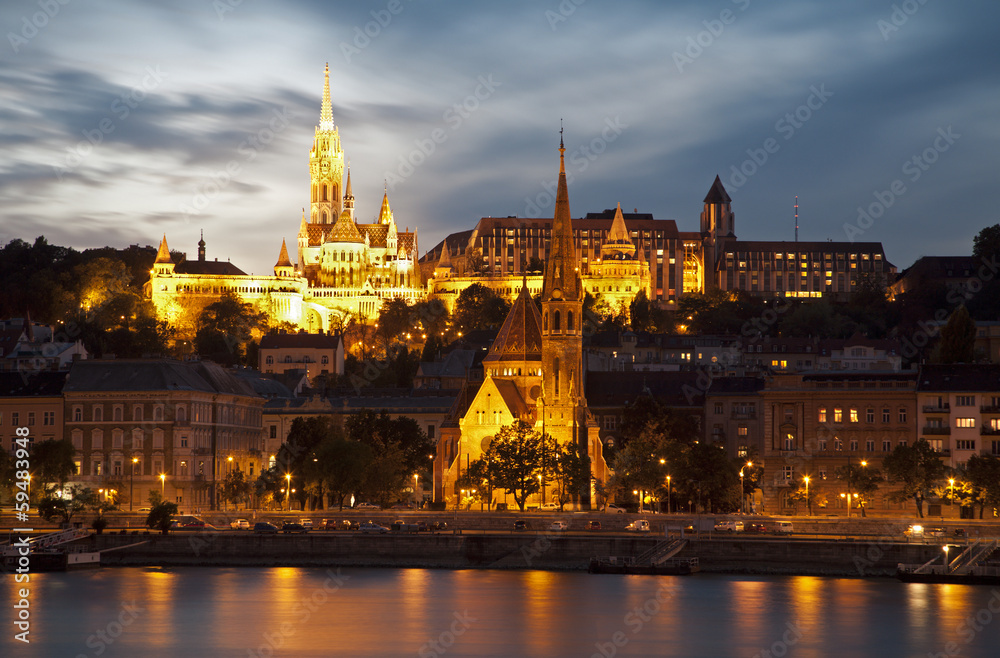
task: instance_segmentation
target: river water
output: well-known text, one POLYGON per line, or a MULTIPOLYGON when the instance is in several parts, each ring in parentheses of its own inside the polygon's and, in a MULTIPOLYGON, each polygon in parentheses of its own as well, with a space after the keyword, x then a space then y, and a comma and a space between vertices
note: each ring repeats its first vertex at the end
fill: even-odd
MULTIPOLYGON (((746 576, 700 574, 688 577, 593 575, 575 572, 393 569, 241 568, 117 568, 80 572, 31 575, 29 645, 13 639, 17 629, 8 621, 0 639, 0 655, 46 658, 92 656, 164 657, 349 656, 519 656, 560 657, 663 656, 704 657, 1000 656, 1000 587, 904 584, 888 579, 746 576)), ((17 590, 11 574, 3 574, 3 619, 14 619, 17 590)))

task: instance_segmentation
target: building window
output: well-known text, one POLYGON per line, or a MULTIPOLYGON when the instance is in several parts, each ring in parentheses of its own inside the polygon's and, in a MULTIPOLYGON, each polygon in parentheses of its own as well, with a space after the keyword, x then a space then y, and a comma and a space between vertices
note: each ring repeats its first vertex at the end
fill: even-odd
POLYGON ((850 440, 850 451, 855 452, 859 451, 858 450, 859 444, 858 440, 854 439, 850 440))
POLYGON ((748 437, 748 426, 744 424, 740 424, 737 429, 737 435, 740 437, 748 437))
POLYGON ((612 415, 605 415, 603 418, 604 428, 605 430, 614 431, 616 428, 616 416, 612 415))
POLYGON ((820 439, 818 443, 819 448, 819 451, 827 451, 828 449, 828 443, 827 439, 820 439))
POLYGON ((273 425, 272 425, 270 426, 269 427, 269 438, 273 439, 277 438, 277 427, 273 425))
POLYGON ((794 475, 793 466, 782 466, 782 472, 783 478, 786 482, 792 480, 794 475))
POLYGON ((886 407, 882 411, 882 423, 891 423, 891 413, 890 409, 886 407))
POLYGON ((956 440, 956 448, 959 450, 975 450, 975 440, 956 440))
POLYGON ((843 412, 842 408, 836 407, 838 408, 834 408, 834 423, 843 423, 843 412))
POLYGON ((956 423, 956 427, 961 428, 976 428, 976 422, 975 418, 967 417, 960 417, 955 419, 956 423))
POLYGON ((31 426, 35 425, 35 412, 31 411, 30 410, 27 414, 27 425, 31 426))
POLYGON ((113 412, 113 421, 118 422, 122 421, 123 413, 123 408, 119 405, 115 405, 113 412))
POLYGON ((73 412, 73 422, 82 422, 82 407, 74 407, 73 412))
POLYGON ((55 411, 43 411, 43 426, 53 426, 55 423, 55 411))
POLYGON ((866 451, 870 453, 875 451, 875 443, 874 439, 868 439, 866 442, 866 451))
POLYGON ((103 421, 103 406, 95 406, 92 411, 93 421, 98 422, 103 421))
POLYGON ((886 439, 887 440, 883 440, 882 445, 882 451, 886 453, 891 452, 892 448, 891 447, 891 441, 886 439))
POLYGON ((133 420, 139 422, 143 421, 143 409, 141 405, 136 405, 133 409, 133 420))
POLYGON ((744 445, 740 445, 737 449, 737 453, 738 457, 742 458, 746 458, 749 453, 748 446, 744 445))
POLYGON ((324 365, 328 365, 329 363, 329 358, 326 354, 321 357, 321 364, 324 365))
POLYGON ((826 408, 818 408, 818 422, 823 423, 827 423, 827 412, 826 408))
POLYGON ((907 423, 907 411, 905 407, 900 407, 898 411, 898 418, 900 423, 907 423))
POLYGON ((434 439, 435 437, 435 426, 433 425, 428 425, 427 428, 427 435, 428 439, 434 439))
POLYGON ((268 355, 266 358, 266 364, 271 365, 275 362, 274 361, 273 355, 268 355))
POLYGON ((866 411, 866 422, 872 425, 875 421, 875 410, 872 408, 868 408, 866 411))
POLYGON ((717 416, 718 415, 724 414, 724 407, 723 403, 717 402, 714 405, 714 412, 717 416))
POLYGON ((837 451, 842 451, 843 449, 843 444, 842 440, 838 437, 834 437, 834 450, 837 451))
POLYGON ((153 409, 153 421, 163 421, 163 411, 162 407, 158 406, 153 409))
POLYGON ((956 398, 956 406, 975 406, 975 396, 965 395, 957 395, 956 398))
POLYGON ((784 450, 795 450, 795 435, 791 433, 786 433, 784 440, 784 450))
POLYGON ((858 409, 852 407, 849 412, 850 414, 850 422, 855 423, 859 422, 859 416, 858 409))

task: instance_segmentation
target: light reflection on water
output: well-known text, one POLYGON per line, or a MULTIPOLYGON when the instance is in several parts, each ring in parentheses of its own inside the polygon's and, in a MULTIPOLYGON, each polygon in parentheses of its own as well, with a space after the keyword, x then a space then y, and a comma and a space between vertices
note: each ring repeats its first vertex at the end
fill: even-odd
MULTIPOLYGON (((766 650, 777 656, 949 656, 948 642, 955 642, 951 656, 1000 656, 1000 588, 899 583, 891 580, 701 575, 689 577, 618 576, 532 571, 367 570, 194 568, 184 569, 130 568, 32 576, 32 643, 15 642, 9 625, 0 639, 0 656, 127 656, 140 658, 222 656, 566 656, 762 656, 766 650), (128 611, 132 600, 140 610, 133 620, 128 611)), ((15 601, 16 585, 8 575, 0 599, 9 614, 15 601)))

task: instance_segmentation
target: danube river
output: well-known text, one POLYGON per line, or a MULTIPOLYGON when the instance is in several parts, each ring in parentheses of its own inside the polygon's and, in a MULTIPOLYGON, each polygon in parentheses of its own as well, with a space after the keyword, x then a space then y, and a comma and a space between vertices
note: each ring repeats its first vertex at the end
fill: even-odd
MULTIPOLYGON (((537 656, 542 657, 679 656, 683 657, 780 656, 1000 656, 1000 587, 904 584, 889 579, 741 576, 700 574, 688 577, 593 575, 575 572, 393 569, 239 568, 108 568, 94 571, 32 575, 30 586, 30 645, 13 640, 14 626, 5 622, 0 657, 126 656, 131 658, 261 656, 537 656)), ((4 574, 4 618, 13 619, 16 592, 12 575, 4 574)))

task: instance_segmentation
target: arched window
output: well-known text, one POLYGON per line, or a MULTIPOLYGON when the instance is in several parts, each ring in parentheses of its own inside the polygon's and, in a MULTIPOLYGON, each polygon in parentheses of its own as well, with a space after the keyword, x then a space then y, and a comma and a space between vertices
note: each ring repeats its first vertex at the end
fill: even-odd
POLYGON ((574 320, 572 311, 569 311, 567 317, 567 331, 573 331, 574 325, 573 320, 574 320))
POLYGON ((95 406, 93 409, 93 420, 98 422, 103 421, 103 407, 99 406, 95 406))
POLYGON ((546 312, 543 317, 543 330, 547 332, 548 330, 548 313, 546 312))
POLYGON ((557 332, 561 330, 560 311, 556 310, 553 316, 553 330, 557 332))

